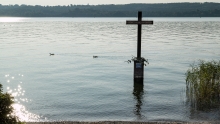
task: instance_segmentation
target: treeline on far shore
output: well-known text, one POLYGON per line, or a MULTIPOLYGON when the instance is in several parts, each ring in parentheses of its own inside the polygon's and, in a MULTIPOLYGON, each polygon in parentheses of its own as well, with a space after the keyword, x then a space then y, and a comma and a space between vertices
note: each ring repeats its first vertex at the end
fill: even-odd
POLYGON ((62 6, 52 6, 30 5, 26 5, 24 4, 20 5, 14 4, 16 5, 1 5, 0 3, 0 17, 136 17, 137 15, 137 11, 142 11, 144 17, 220 17, 220 3, 216 3, 207 2, 203 3, 171 3, 149 4, 124 4, 116 5, 112 4, 106 5, 73 5, 73 4, 62 6))

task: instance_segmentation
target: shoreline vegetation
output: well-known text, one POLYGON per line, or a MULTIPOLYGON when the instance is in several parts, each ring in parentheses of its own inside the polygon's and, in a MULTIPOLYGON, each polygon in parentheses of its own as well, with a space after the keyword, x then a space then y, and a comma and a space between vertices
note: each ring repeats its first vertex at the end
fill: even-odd
POLYGON ((199 64, 192 64, 190 69, 187 71, 186 76, 186 95, 191 106, 191 108, 193 108, 199 110, 204 110, 214 108, 219 108, 220 106, 220 61, 208 61, 208 62, 200 60, 198 63, 199 64))
POLYGON ((20 122, 18 118, 18 116, 17 118, 14 114, 13 116, 13 110, 14 110, 12 106, 13 103, 15 103, 14 101, 14 97, 10 96, 12 95, 8 93, 3 93, 3 87, 0 81, 0 124, 24 124, 20 122))
POLYGON ((121 4, 91 5, 75 5, 73 4, 61 6, 60 5, 56 6, 52 6, 30 5, 24 5, 26 4, 18 5, 19 4, 11 5, 4 5, 0 4, 0 17, 136 17, 137 15, 137 11, 142 11, 143 13, 143 17, 220 17, 220 3, 207 2, 201 3, 190 3, 184 2, 186 3, 170 3, 140 4, 134 4, 136 3, 128 4, 121 4))

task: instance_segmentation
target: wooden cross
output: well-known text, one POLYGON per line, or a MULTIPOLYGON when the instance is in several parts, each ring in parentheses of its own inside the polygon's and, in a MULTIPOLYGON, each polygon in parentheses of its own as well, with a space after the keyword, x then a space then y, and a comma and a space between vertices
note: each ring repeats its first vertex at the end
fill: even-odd
POLYGON ((142 21, 142 12, 140 11, 138 11, 138 21, 126 21, 126 24, 137 24, 138 26, 138 31, 137 46, 137 58, 140 58, 141 56, 141 36, 142 24, 146 24, 150 25, 148 24, 153 24, 153 21, 142 21))

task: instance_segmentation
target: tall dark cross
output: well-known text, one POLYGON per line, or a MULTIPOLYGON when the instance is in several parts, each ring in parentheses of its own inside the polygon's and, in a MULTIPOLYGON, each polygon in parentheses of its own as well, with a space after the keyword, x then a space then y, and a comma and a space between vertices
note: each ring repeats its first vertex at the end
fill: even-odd
POLYGON ((140 11, 138 11, 138 21, 126 21, 126 24, 137 24, 138 26, 138 30, 137 34, 138 32, 137 43, 137 58, 140 58, 141 56, 141 36, 142 24, 147 24, 148 25, 153 24, 153 21, 142 21, 142 12, 140 11))

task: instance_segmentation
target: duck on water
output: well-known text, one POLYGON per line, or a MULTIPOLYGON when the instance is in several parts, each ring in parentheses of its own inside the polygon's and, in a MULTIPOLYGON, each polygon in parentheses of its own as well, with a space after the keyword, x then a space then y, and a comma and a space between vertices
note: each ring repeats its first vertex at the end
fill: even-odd
POLYGON ((50 53, 49 52, 50 56, 55 55, 54 53, 50 53))

